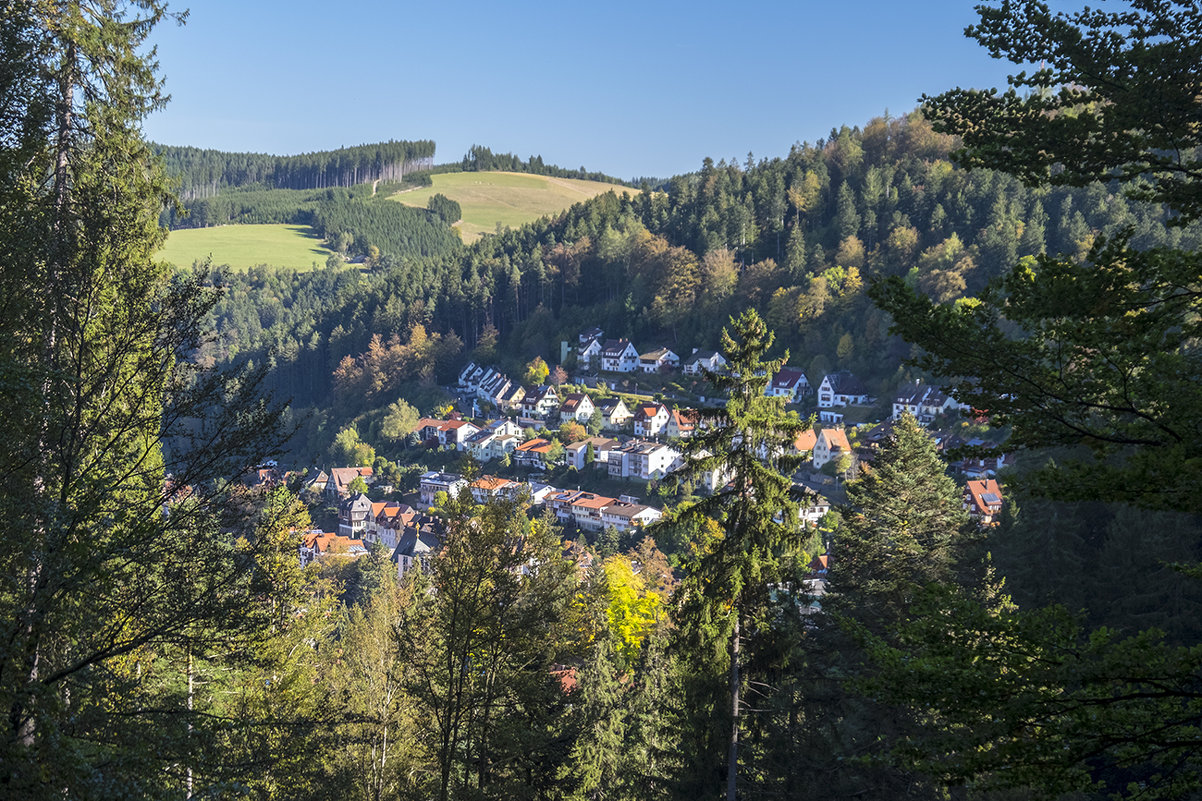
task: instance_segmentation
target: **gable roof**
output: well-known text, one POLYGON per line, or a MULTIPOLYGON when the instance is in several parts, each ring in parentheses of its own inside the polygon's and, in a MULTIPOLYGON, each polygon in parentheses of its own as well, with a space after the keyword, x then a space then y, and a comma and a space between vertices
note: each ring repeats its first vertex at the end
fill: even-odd
POLYGON ((788 367, 782 367, 773 378, 770 386, 775 389, 791 389, 803 382, 808 382, 804 373, 801 369, 788 367))
POLYGON ((842 429, 831 428, 822 430, 818 438, 824 440, 829 450, 833 452, 838 449, 848 452, 852 451, 846 432, 842 429))
POLYGON ((831 388, 835 394, 857 396, 868 394, 863 385, 858 378, 848 371, 842 371, 825 376, 825 380, 829 382, 831 388))
POLYGON ((595 404, 605 415, 612 415, 615 410, 620 406, 626 408, 623 399, 616 397, 608 397, 602 399, 595 404))
POLYGON ((997 513, 1002 503, 1002 494, 1000 486, 996 479, 982 479, 980 480, 969 480, 966 485, 966 492, 970 495, 975 513, 983 515, 989 515, 997 513))
POLYGON ((725 360, 718 351, 710 350, 697 350, 683 361, 685 366, 703 362, 710 362, 716 357, 724 362, 725 360))
POLYGON ((640 355, 640 361, 645 361, 651 363, 670 357, 674 357, 677 355, 666 347, 662 347, 640 355))
POLYGON ((804 431, 798 434, 794 441, 793 446, 798 452, 812 451, 816 445, 817 439, 817 434, 812 428, 804 431))
POLYGON ((619 358, 629 348, 633 347, 629 339, 610 339, 605 341, 602 350, 602 356, 610 358, 619 358))
POLYGON ((548 452, 552 445, 552 441, 545 438, 534 438, 518 446, 516 450, 520 452, 524 452, 544 454, 548 452))
POLYGON ((570 393, 565 396, 561 405, 561 411, 574 412, 582 405, 585 400, 589 400, 588 396, 583 393, 570 393))

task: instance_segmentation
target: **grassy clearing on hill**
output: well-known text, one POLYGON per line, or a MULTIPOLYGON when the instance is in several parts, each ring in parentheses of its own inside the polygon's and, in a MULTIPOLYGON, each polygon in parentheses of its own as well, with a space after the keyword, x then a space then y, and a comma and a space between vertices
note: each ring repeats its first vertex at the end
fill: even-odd
POLYGON ((633 192, 630 188, 606 183, 509 172, 463 172, 432 175, 433 186, 399 192, 390 197, 404 204, 424 208, 432 194, 440 193, 460 203, 464 217, 457 225, 465 242, 472 242, 483 234, 494 232, 498 223, 506 227, 515 227, 561 211, 576 203, 611 190, 633 192))
POLYGON ((309 226, 274 224, 251 224, 175 230, 170 233, 164 248, 156 255, 166 261, 177 266, 188 266, 211 255, 214 266, 227 265, 234 269, 242 269, 263 264, 308 271, 314 263, 323 267, 331 252, 323 246, 317 234, 309 226))

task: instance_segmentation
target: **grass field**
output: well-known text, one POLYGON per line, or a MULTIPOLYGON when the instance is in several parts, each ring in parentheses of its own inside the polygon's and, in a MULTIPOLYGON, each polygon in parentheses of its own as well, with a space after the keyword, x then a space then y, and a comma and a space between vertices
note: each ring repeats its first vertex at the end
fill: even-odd
POLYGON ((433 186, 396 193, 391 198, 405 204, 424 208, 432 194, 440 193, 460 203, 464 218, 457 225, 465 242, 472 242, 483 234, 494 232, 498 223, 505 227, 515 227, 561 211, 576 203, 611 190, 633 192, 627 187, 599 182, 506 172, 463 172, 432 175, 433 186))
POLYGON ((232 225, 195 229, 184 229, 172 231, 158 257, 176 266, 188 266, 211 255, 213 266, 229 265, 232 269, 242 269, 263 264, 308 271, 314 263, 323 267, 331 251, 322 246, 320 238, 308 226, 290 225, 232 225))

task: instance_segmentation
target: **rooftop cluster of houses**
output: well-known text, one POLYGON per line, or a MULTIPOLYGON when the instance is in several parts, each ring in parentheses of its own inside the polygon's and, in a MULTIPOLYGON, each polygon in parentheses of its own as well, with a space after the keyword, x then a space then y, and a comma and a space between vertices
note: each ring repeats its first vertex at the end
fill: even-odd
POLYGON ((701 375, 703 368, 715 372, 726 366, 726 360, 717 351, 705 351, 694 348, 684 359, 669 347, 658 347, 641 354, 630 340, 623 338, 605 339, 602 329, 593 328, 580 333, 576 353, 578 365, 585 370, 596 370, 615 373, 664 373, 678 370, 689 375, 701 375))
POLYGON ((961 411, 967 411, 969 407, 958 402, 942 389, 916 382, 902 386, 895 394, 892 406, 892 419, 896 421, 904 414, 908 413, 924 426, 930 425, 938 416, 961 411))
POLYGON ((375 482, 373 467, 341 467, 328 470, 318 469, 311 472, 304 480, 302 485, 303 489, 320 494, 324 494, 332 504, 346 498, 351 494, 350 485, 358 478, 362 478, 366 485, 371 487, 375 482))

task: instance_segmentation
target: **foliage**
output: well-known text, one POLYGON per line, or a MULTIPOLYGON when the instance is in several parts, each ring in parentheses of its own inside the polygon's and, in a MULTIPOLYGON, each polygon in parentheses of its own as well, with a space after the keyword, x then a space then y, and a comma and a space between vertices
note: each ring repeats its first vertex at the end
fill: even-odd
MULTIPOLYGON (((691 647, 706 652, 724 640, 728 645, 726 669, 729 673, 729 717, 713 708, 710 716, 728 726, 726 796, 733 801, 737 789, 744 700, 744 640, 752 653, 774 640, 774 604, 789 593, 770 591, 789 578, 789 566, 805 556, 797 553, 797 503, 790 498, 790 475, 800 462, 788 453, 792 443, 805 426, 796 416, 784 413, 784 399, 765 396, 766 384, 788 358, 765 359, 774 339, 759 315, 748 309, 723 332, 723 351, 730 373, 706 375, 712 384, 730 394, 724 409, 700 412, 703 433, 683 442, 686 479, 716 470, 729 477, 729 488, 677 511, 678 517, 716 519, 724 532, 701 552, 682 586, 680 626, 691 647)), ((702 672, 714 669, 707 659, 696 667, 702 672)), ((693 758, 715 760, 716 754, 697 755, 693 758)))
MULTIPOLYGON (((561 424, 557 433, 557 437, 559 441, 565 444, 571 444, 588 438, 588 433, 584 426, 575 421, 570 420, 561 424)), ((586 461, 590 461, 586 454, 586 461)), ((587 447, 591 448, 591 444, 587 447)))
POLYGON ((542 356, 537 356, 527 364, 523 376, 523 383, 536 387, 541 385, 546 381, 551 371, 542 356))
POLYGON ((460 204, 440 193, 436 193, 432 195, 427 203, 427 207, 432 214, 436 216, 449 225, 461 219, 462 215, 462 210, 460 204))
POLYGON ((269 188, 303 190, 345 187, 381 180, 393 181, 402 179, 406 172, 430 167, 435 150, 435 142, 429 141, 390 141, 381 143, 292 156, 277 156, 253 153, 232 153, 192 147, 156 146, 170 176, 179 181, 181 198, 210 196, 228 187, 264 186, 269 188))
MULTIPOLYGON (((1029 490, 1055 500, 1123 501, 1141 508, 1196 512, 1200 457, 1192 433, 1202 415, 1197 383, 1198 253, 1194 245, 1147 242, 1130 228, 1058 255, 1020 260, 975 299, 942 306, 916 295, 895 279, 876 286, 872 294, 895 319, 896 330, 925 349, 919 363, 955 379, 956 394, 1013 431, 1013 445, 1054 449, 1055 461, 1035 456, 1033 474, 1017 476, 1029 490)), ((1004 598, 982 599, 962 590, 943 588, 898 633, 899 640, 878 646, 877 656, 889 694, 937 723, 937 743, 913 743, 908 758, 950 781, 1036 789, 1049 793, 1087 790, 1112 797, 1181 798, 1196 794, 1202 769, 1196 758, 1196 683, 1199 672, 1196 625, 1172 625, 1186 647, 1165 642, 1162 634, 1116 615, 1134 635, 1124 638, 1105 628, 1089 633, 1062 610, 1013 609, 1004 598), (957 740, 956 755, 933 757, 950 739, 957 740), (940 662, 938 689, 925 672, 940 662)), ((1182 71, 1192 74, 1198 46, 1198 9, 1191 4, 1134 2, 1123 12, 1052 12, 1035 2, 980 7, 982 22, 968 31, 996 54, 1025 62, 1047 59, 1046 69, 1012 79, 1017 86, 1040 89, 1027 96, 951 92, 927 102, 942 129, 963 134, 967 162, 1000 166, 1029 182, 1080 184, 1117 177, 1131 196, 1162 201, 1181 223, 1199 217, 1196 144, 1197 99, 1182 71), (1041 90, 1059 80, 1067 84, 1055 94, 1041 90)), ((1039 513, 1056 527, 1047 549, 1050 562, 1067 567, 1070 578, 1092 554, 1080 545, 1105 535, 1097 514, 1081 506, 1067 514, 1039 513)), ((1115 576, 1121 554, 1113 549, 1097 565, 1115 576)), ((1125 582, 1112 582, 1108 592, 1130 593, 1125 582)))
POLYGON ((610 636, 616 651, 614 655, 619 665, 629 665, 635 660, 645 638, 653 627, 660 607, 665 599, 658 593, 647 587, 641 575, 635 573, 630 558, 620 555, 615 555, 606 559, 603 566, 608 603, 606 614, 610 636))
POLYGON ((420 571, 411 571, 395 629, 400 657, 410 670, 405 685, 424 721, 419 738, 433 765, 425 788, 428 794, 442 800, 470 788, 489 795, 505 794, 520 786, 545 793, 558 786, 558 768, 568 755, 558 732, 568 712, 569 698, 553 668, 577 652, 572 606, 574 568, 563 558, 558 542, 544 521, 528 521, 515 505, 502 503, 473 508, 466 494, 447 503, 447 532, 428 578, 420 571))
POLYGON ((407 437, 415 431, 420 420, 420 412, 402 398, 389 405, 381 425, 381 434, 385 437, 392 440, 399 440, 407 437))
POLYGON ((589 172, 582 167, 576 171, 545 164, 540 156, 531 156, 526 161, 513 154, 494 154, 489 148, 474 144, 462 159, 461 168, 464 172, 495 171, 522 172, 564 178, 571 178, 617 184, 630 184, 599 172, 589 172))
POLYGON ((1014 174, 1029 184, 1086 185, 1102 178, 1118 178, 1134 198, 1165 203, 1189 220, 1202 217, 1199 106, 1195 86, 1198 61, 1202 58, 1202 12, 1195 3, 1176 0, 1162 3, 1133 0, 1123 10, 1051 10, 1045 3, 1029 1, 979 7, 980 23, 965 30, 994 56, 1022 65, 1040 63, 1040 69, 1011 76, 1008 91, 954 90, 926 100, 924 109, 939 129, 963 137, 963 147, 954 156, 969 166, 984 166, 1014 174))
POLYGON ((0 748, 5 796, 18 797, 155 797, 183 792, 186 780, 211 787, 239 773, 245 762, 201 774, 208 746, 228 720, 209 696, 197 699, 188 681, 197 662, 244 667, 246 648, 266 635, 286 580, 275 572, 296 549, 285 535, 254 534, 254 520, 231 502, 238 477, 275 451, 280 411, 259 399, 255 374, 215 374, 187 361, 200 344, 215 295, 203 281, 176 280, 152 256, 163 240, 158 211, 171 202, 165 177, 139 133, 143 117, 162 105, 161 83, 142 48, 156 23, 168 16, 161 2, 65 4, 6 4, 0 24, 4 128, 0 151, 0 408, 5 424, 0 435, 0 509, 8 531, 2 561, 0 701, 7 713, 0 748), (244 540, 229 532, 250 529, 244 540))

